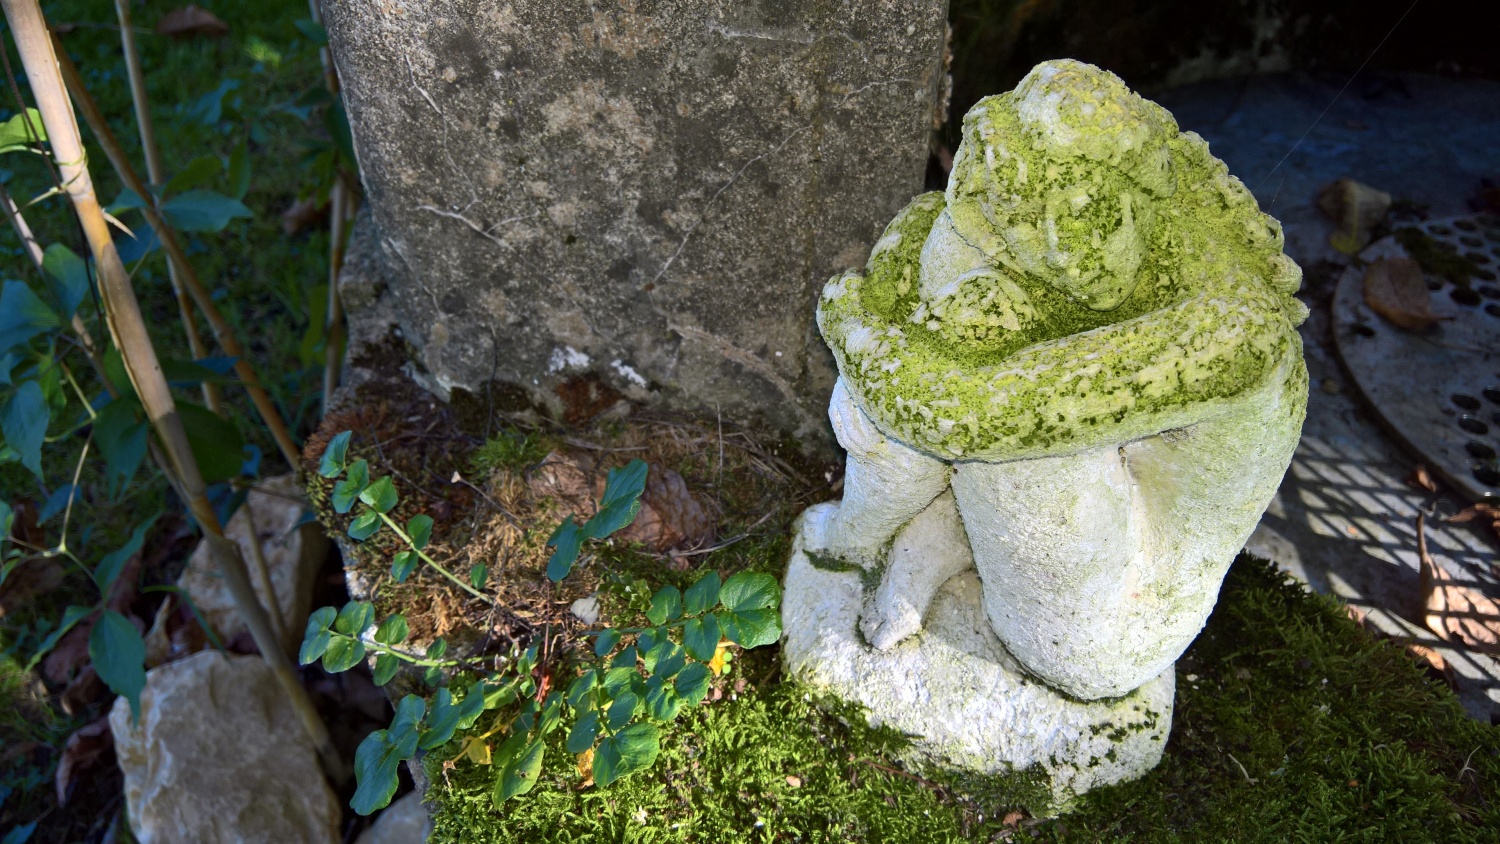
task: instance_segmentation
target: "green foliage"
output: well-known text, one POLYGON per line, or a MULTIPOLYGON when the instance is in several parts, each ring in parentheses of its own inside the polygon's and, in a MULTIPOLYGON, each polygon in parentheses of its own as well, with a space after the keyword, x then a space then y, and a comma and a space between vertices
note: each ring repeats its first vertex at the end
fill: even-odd
POLYGON ((489 439, 475 451, 470 460, 471 469, 480 476, 488 475, 499 469, 521 470, 538 463, 544 458, 550 448, 544 437, 534 433, 525 433, 508 429, 489 439))
POLYGON ((138 719, 140 712, 140 694, 146 682, 144 666, 145 649, 141 634, 129 619, 112 609, 105 609, 89 633, 89 654, 99 678, 113 691, 129 700, 133 720, 138 719))
POLYGON ((16 114, 0 124, 0 154, 18 151, 29 150, 31 146, 47 139, 39 111, 34 108, 26 108, 24 111, 16 114))
MULTIPOLYGON (((360 750, 367 764, 356 764, 359 789, 351 805, 362 814, 384 806, 395 789, 395 759, 405 750, 403 728, 415 731, 417 749, 437 749, 471 726, 487 710, 505 710, 490 733, 505 731, 507 736, 489 756, 494 778, 490 794, 496 806, 530 791, 542 775, 547 737, 564 725, 570 753, 593 752, 592 775, 601 786, 652 766, 660 751, 661 728, 707 697, 714 672, 707 666, 719 656, 721 637, 747 648, 776 641, 780 637, 779 585, 768 573, 741 572, 722 582, 717 572, 707 572, 684 592, 671 584, 656 590, 644 614, 649 627, 607 627, 594 633, 593 659, 578 666, 546 666, 552 677, 572 676, 565 693, 554 691, 542 697, 535 677, 537 647, 518 655, 505 672, 488 671, 486 659, 446 659, 447 641, 437 638, 421 657, 399 647, 410 631, 399 613, 381 622, 371 637, 364 635, 374 624, 372 605, 353 601, 338 612, 323 607, 310 618, 299 657, 304 665, 320 658, 328 671, 346 670, 374 650, 376 682, 389 683, 403 663, 422 668, 429 685, 440 685, 445 667, 482 675, 459 700, 448 688, 438 688, 430 713, 372 736, 360 750)), ((420 560, 480 598, 488 573, 484 565, 473 566, 465 583, 422 552, 432 537, 432 518, 413 516, 404 532, 389 515, 400 499, 390 477, 372 477, 367 460, 350 460, 350 432, 332 437, 318 468, 320 475, 335 482, 332 503, 336 512, 347 514, 364 505, 347 529, 350 536, 361 541, 388 525, 406 547, 394 555, 392 574, 397 583, 408 579, 420 560)), ((645 461, 637 460, 609 472, 597 513, 582 524, 570 515, 547 541, 555 550, 546 573, 555 582, 567 576, 586 542, 602 540, 629 525, 638 513, 648 471, 645 461)))

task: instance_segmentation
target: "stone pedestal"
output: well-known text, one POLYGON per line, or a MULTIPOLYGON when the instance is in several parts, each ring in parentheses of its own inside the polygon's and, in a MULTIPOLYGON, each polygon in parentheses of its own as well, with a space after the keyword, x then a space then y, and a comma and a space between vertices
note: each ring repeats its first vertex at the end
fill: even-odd
POLYGON ((387 295, 380 303, 416 351, 419 373, 437 393, 494 385, 512 401, 540 403, 559 413, 581 412, 571 378, 598 378, 585 392, 595 404, 600 388, 658 404, 721 414, 831 446, 820 409, 835 379, 833 363, 814 331, 812 312, 820 283, 867 252, 884 222, 920 188, 944 89, 945 0, 875 0, 861 3, 689 0, 594 5, 522 1, 482 3, 365 1, 329 4, 325 15, 372 216, 353 248, 370 250, 387 295))

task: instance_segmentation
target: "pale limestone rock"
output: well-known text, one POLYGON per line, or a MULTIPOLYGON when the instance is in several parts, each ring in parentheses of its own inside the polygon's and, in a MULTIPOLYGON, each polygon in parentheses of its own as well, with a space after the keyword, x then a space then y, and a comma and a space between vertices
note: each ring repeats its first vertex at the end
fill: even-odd
POLYGON ((321 775, 317 755, 268 666, 257 656, 228 656, 217 651, 207 651, 150 670, 141 697, 140 723, 132 725, 129 703, 118 697, 110 715, 132 831, 142 844, 321 844, 338 842, 341 807, 321 775))
POLYGON ((817 318, 841 370, 828 413, 848 457, 843 503, 810 512, 797 539, 814 557, 866 568, 868 594, 834 595, 831 574, 794 561, 786 581, 785 656, 806 681, 868 706, 872 719, 902 723, 924 757, 978 770, 1043 764, 1059 801, 1099 783, 1140 775, 1158 760, 1161 748, 1120 750, 1102 772, 1087 744, 1011 743, 967 735, 965 725, 1047 737, 1079 726, 1079 700, 1109 707, 1168 685, 1153 718, 1170 721, 1172 665, 1202 627, 1230 562, 1253 529, 1291 459, 1305 414, 1307 378, 1296 328, 1307 309, 1293 297, 1301 272, 1282 252, 1281 230, 1196 135, 1179 132, 1169 113, 1132 93, 1113 75, 1076 61, 1040 64, 1012 93, 982 100, 968 115, 946 193, 921 195, 891 221, 862 272, 848 271, 826 284, 817 318), (956 629, 952 604, 936 597, 972 581, 994 649, 932 650, 956 629), (976 685, 1000 664, 1011 679, 976 685))
POLYGON ((431 832, 432 824, 419 791, 412 791, 392 803, 380 813, 374 824, 357 838, 355 844, 424 844, 431 832))
MULTIPOLYGON (((305 519, 306 499, 292 474, 267 479, 255 487, 224 528, 226 535, 237 542, 251 573, 251 581, 263 606, 269 607, 267 596, 254 572, 255 563, 250 540, 251 517, 246 508, 253 510, 253 524, 260 537, 276 599, 287 625, 285 643, 290 650, 298 646, 310 607, 315 576, 327 554, 328 539, 315 522, 305 519)), ((227 587, 214 564, 207 543, 199 543, 177 585, 188 592, 196 607, 224 640, 230 639, 247 630, 227 587)))

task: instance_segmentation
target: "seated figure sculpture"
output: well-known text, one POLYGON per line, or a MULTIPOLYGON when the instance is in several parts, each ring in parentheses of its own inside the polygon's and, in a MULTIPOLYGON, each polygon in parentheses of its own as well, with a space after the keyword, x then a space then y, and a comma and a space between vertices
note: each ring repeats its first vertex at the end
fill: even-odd
POLYGON ((1307 379, 1297 328, 1307 310, 1294 296, 1302 272, 1282 251, 1282 230, 1199 138, 1108 72, 1072 60, 1040 64, 1010 93, 981 100, 967 115, 946 192, 921 195, 894 217, 861 272, 847 271, 824 286, 817 322, 840 368, 829 416, 848 457, 843 502, 816 506, 803 515, 784 593, 785 659, 802 681, 863 704, 872 718, 913 735, 917 755, 926 762, 989 772, 1043 768, 1059 805, 1093 785, 1137 776, 1157 763, 1170 721, 1174 663, 1208 618, 1227 568, 1257 523, 1292 458, 1305 412, 1307 379))

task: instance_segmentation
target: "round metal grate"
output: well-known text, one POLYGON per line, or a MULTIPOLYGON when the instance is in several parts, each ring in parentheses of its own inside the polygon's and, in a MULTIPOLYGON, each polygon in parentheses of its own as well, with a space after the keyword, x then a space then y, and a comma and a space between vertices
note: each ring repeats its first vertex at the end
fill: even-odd
MULTIPOLYGON (((1474 499, 1500 498, 1500 329, 1500 218, 1484 214, 1427 221, 1415 225, 1435 240, 1447 244, 1481 268, 1465 287, 1426 273, 1434 311, 1448 318, 1425 332, 1410 332, 1395 326, 1369 309, 1363 296, 1364 265, 1346 268, 1338 283, 1332 309, 1335 347, 1348 373, 1385 428, 1448 483, 1474 499)), ((1368 246, 1359 256, 1366 265, 1380 258, 1406 254, 1391 237, 1368 246)))

